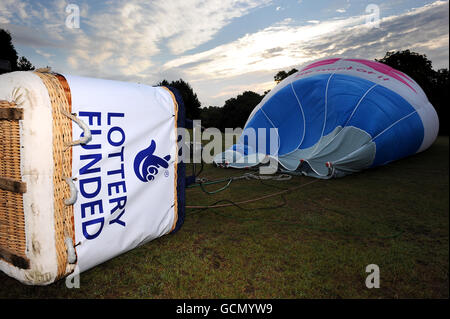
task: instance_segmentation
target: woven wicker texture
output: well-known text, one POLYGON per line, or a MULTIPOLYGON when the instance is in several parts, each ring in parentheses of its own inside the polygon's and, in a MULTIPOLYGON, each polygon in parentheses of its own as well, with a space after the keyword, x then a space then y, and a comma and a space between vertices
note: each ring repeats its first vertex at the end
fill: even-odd
POLYGON ((73 205, 68 206, 64 205, 64 199, 70 197, 70 189, 63 178, 72 176, 72 148, 67 146, 72 140, 72 125, 71 120, 61 113, 61 109, 71 113, 70 96, 70 91, 64 77, 48 73, 35 72, 42 80, 48 91, 52 107, 53 125, 53 149, 54 171, 53 181, 54 187, 54 199, 55 239, 58 263, 58 273, 57 277, 60 278, 66 275, 67 257, 67 252, 64 240, 67 235, 75 242, 74 234, 73 211, 73 205))
MULTIPOLYGON (((8 262, 12 263, 20 257, 26 260, 26 247, 25 226, 23 206, 23 196, 21 193, 0 189, 0 258, 8 262)), ((0 119, 0 177, 10 179, 16 181, 21 181, 20 158, 20 129, 18 120, 12 120, 0 119)), ((0 101, 0 108, 15 108, 16 104, 6 101, 0 101)), ((25 266, 23 263, 15 264, 17 266, 25 266)))

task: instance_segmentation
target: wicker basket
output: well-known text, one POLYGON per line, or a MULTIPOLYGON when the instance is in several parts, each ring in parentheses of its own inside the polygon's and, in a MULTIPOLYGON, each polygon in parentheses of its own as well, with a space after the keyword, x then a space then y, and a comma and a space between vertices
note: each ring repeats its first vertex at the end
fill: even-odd
POLYGON ((24 268, 29 268, 29 261, 26 254, 25 225, 23 206, 23 193, 26 192, 26 184, 22 182, 20 166, 20 138, 19 121, 23 119, 23 110, 16 107, 16 103, 5 101, 0 101, 0 135, 2 138, 0 141, 0 258, 12 264, 17 267, 24 268))
POLYGON ((184 221, 184 198, 185 172, 183 163, 179 163, 178 128, 184 125, 183 103, 178 93, 167 88, 115 81, 54 74, 42 69, 35 72, 14 72, 0 75, 0 270, 26 284, 35 285, 48 285, 70 274, 83 272, 107 260, 156 238, 177 231, 184 221), (92 114, 98 115, 98 120, 92 121, 92 114))
MULTIPOLYGON (((68 255, 65 240, 70 237, 74 243, 73 206, 64 204, 64 198, 70 197, 70 189, 62 177, 71 176, 71 148, 66 145, 72 141, 72 124, 70 119, 61 112, 71 112, 71 99, 70 90, 63 76, 49 73, 35 72, 47 89, 51 104, 53 157, 53 207, 54 239, 57 262, 57 272, 46 272, 38 265, 34 265, 29 256, 39 252, 40 245, 27 230, 27 221, 33 222, 32 218, 26 216, 23 197, 27 192, 27 184, 23 179, 23 166, 21 153, 24 147, 21 138, 21 127, 25 112, 33 112, 33 102, 29 106, 29 110, 22 108, 20 102, 0 100, 0 245, 0 261, 10 274, 16 274, 16 278, 28 284, 47 284, 69 274, 74 270, 74 266, 68 263, 68 255)), ((26 146, 38 149, 40 145, 26 146)), ((24 94, 28 94, 25 88, 24 94)), ((30 207, 32 212, 34 207, 30 207)))

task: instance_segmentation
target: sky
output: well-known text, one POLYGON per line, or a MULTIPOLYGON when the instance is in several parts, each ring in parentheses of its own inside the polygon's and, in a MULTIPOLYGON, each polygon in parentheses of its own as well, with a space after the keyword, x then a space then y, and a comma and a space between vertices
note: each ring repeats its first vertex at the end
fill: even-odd
POLYGON ((369 59, 382 58, 386 52, 408 49, 426 55, 432 61, 434 69, 449 68, 449 1, 392 0, 388 1, 367 0, 128 0, 84 1, 49 0, 45 1, 27 0, 0 0, 0 28, 9 30, 18 54, 26 57, 37 67, 51 66, 52 70, 59 73, 143 83, 155 85, 164 79, 171 81, 181 78, 189 83, 197 94, 202 106, 223 106, 226 100, 248 90, 261 93, 274 87, 274 75, 281 70, 290 70, 323 58, 340 57, 369 59), (79 21, 75 18, 78 11, 79 21))

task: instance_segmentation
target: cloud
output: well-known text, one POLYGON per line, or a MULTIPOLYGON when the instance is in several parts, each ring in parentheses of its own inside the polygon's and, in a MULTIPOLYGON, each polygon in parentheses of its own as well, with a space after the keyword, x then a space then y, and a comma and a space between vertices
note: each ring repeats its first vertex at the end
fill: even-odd
POLYGON ((67 42, 67 37, 68 33, 64 25, 66 12, 64 10, 67 2, 63 0, 56 0, 50 3, 46 6, 38 2, 29 2, 21 0, 3 0, 0 4, 0 28, 6 29, 10 31, 13 37, 14 43, 34 47, 43 47, 54 48, 71 47, 67 42))
POLYGON ((330 56, 356 56, 370 59, 384 56, 385 51, 418 47, 432 51, 437 49, 445 50, 445 43, 448 39, 448 2, 438 2, 400 15, 383 18, 380 22, 380 28, 370 28, 365 25, 365 16, 353 17, 320 22, 310 25, 295 26, 289 25, 277 25, 243 37, 235 41, 204 52, 180 57, 165 64, 164 68, 175 68, 183 66, 184 71, 193 76, 200 76, 204 78, 231 77, 256 71, 263 70, 272 71, 297 65, 323 57, 330 56), (195 63, 203 60, 203 63, 195 63))
POLYGON ((65 26, 66 14, 65 9, 69 2, 65 0, 55 0, 45 5, 39 3, 20 0, 2 0, 0 7, 0 27, 9 29, 13 35, 15 43, 36 48, 63 48, 71 54, 65 58, 67 66, 81 68, 76 71, 85 75, 91 75, 113 77, 130 77, 134 75, 138 78, 147 77, 148 69, 155 66, 153 57, 160 54, 173 55, 182 54, 212 40, 217 32, 234 19, 248 14, 252 10, 270 4, 271 0, 154 0, 123 0, 109 1, 108 5, 88 2, 78 2, 81 14, 80 29, 70 29, 65 26))
MULTIPOLYGON (((38 1, 12 0, 0 0, 0 27, 11 31, 14 43, 20 46, 31 47, 38 54, 52 60, 52 67, 59 72, 154 84, 164 78, 171 80, 181 77, 189 82, 206 104, 220 105, 224 98, 235 95, 246 89, 252 89, 261 93, 270 87, 274 74, 280 70, 287 70, 321 58, 345 56, 370 59, 383 57, 386 51, 409 49, 426 54, 433 62, 434 67, 448 67, 448 1, 438 1, 404 13, 381 18, 380 28, 367 28, 365 15, 349 17, 342 15, 328 21, 312 19, 302 25, 290 17, 255 32, 207 50, 199 51, 200 46, 214 39, 218 32, 238 18, 274 3, 274 0, 109 0, 104 3, 77 0, 81 14, 81 29, 70 29, 65 26, 67 0, 51 0, 44 4, 38 1)), ((348 0, 343 9, 348 10, 350 4, 348 0)))
POLYGON ((434 63, 434 67, 448 67, 449 21, 448 2, 437 1, 429 5, 414 9, 402 14, 386 17, 380 20, 380 28, 371 28, 366 25, 365 15, 319 22, 307 25, 277 24, 252 34, 248 34, 237 40, 200 53, 181 56, 166 63, 163 68, 167 70, 182 70, 188 79, 202 79, 195 81, 197 87, 209 87, 203 90, 204 94, 213 97, 208 104, 219 104, 217 97, 230 97, 239 93, 238 89, 245 88, 245 83, 233 86, 233 82, 246 80, 250 83, 268 83, 276 72, 283 69, 285 70, 326 57, 352 57, 369 59, 380 58, 388 51, 410 49, 417 52, 426 54, 434 63), (216 89, 206 82, 214 81, 219 84, 219 79, 228 84, 216 89))
POLYGON ((35 52, 44 57, 48 59, 56 55, 49 53, 48 53, 38 49, 36 49, 35 52))
POLYGON ((219 99, 223 97, 231 96, 236 95, 236 92, 242 92, 246 91, 261 92, 272 89, 274 86, 274 81, 268 81, 266 82, 254 84, 246 84, 236 85, 232 84, 225 86, 221 88, 220 92, 219 92, 211 97, 214 99, 219 99))
MULTIPOLYGON (((116 1, 114 6, 109 6, 106 10, 94 15, 86 22, 91 30, 91 46, 82 46, 82 51, 92 51, 91 57, 84 62, 103 67, 97 71, 101 73, 103 69, 115 67, 119 74, 126 76, 131 76, 135 74, 139 77, 147 77, 144 71, 155 66, 152 57, 163 53, 164 48, 168 49, 170 54, 176 55, 181 54, 211 40, 216 33, 235 18, 245 15, 251 10, 269 3, 269 0, 260 1, 252 0, 211 0, 207 1, 195 0, 187 0, 169 1, 162 0, 148 1, 137 0, 133 1, 116 1), (93 41, 103 44, 100 46, 96 45, 93 41)), ((82 55, 77 57, 83 59, 82 55)))
POLYGON ((198 54, 188 55, 175 59, 165 64, 163 68, 177 68, 183 66, 185 72, 194 76, 201 76, 202 78, 229 77, 262 70, 271 71, 308 61, 314 57, 303 54, 301 47, 314 40, 344 28, 360 24, 365 21, 364 17, 353 17, 345 19, 328 21, 311 25, 295 26, 288 24, 278 24, 253 34, 248 34, 235 41, 198 54), (186 69, 186 65, 191 64, 200 60, 209 61, 186 69))
POLYGON ((372 28, 365 25, 356 26, 342 32, 338 32, 313 40, 302 48, 312 55, 318 52, 322 55, 327 56, 351 56, 370 59, 381 57, 388 51, 411 49, 420 53, 426 53, 436 65, 442 67, 448 64, 449 18, 448 10, 449 10, 448 2, 438 1, 435 3, 421 7, 400 15, 387 17, 380 19, 380 28, 372 28), (446 61, 441 58, 442 53, 447 56, 446 61))
POLYGON ((23 1, 6 0, 2 0, 2 2, 0 2, 0 23, 9 23, 14 19, 17 17, 21 19, 24 19, 28 17, 27 11, 26 8, 26 3, 22 2, 23 1))

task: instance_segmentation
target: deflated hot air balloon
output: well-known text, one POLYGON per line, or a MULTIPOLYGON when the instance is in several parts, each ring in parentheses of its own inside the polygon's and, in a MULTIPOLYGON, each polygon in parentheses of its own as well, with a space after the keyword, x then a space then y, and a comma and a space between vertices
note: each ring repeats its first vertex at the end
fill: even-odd
POLYGON ((425 150, 435 141, 438 132, 439 121, 435 110, 418 84, 407 75, 384 64, 372 61, 359 59, 335 59, 322 60, 308 65, 279 83, 253 110, 237 143, 229 149, 215 157, 215 163, 231 167, 240 168, 257 165, 267 157, 275 158, 285 170, 299 172, 305 175, 326 179, 334 177, 339 177, 391 162, 425 150), (276 137, 268 133, 271 129, 276 132, 276 137))

